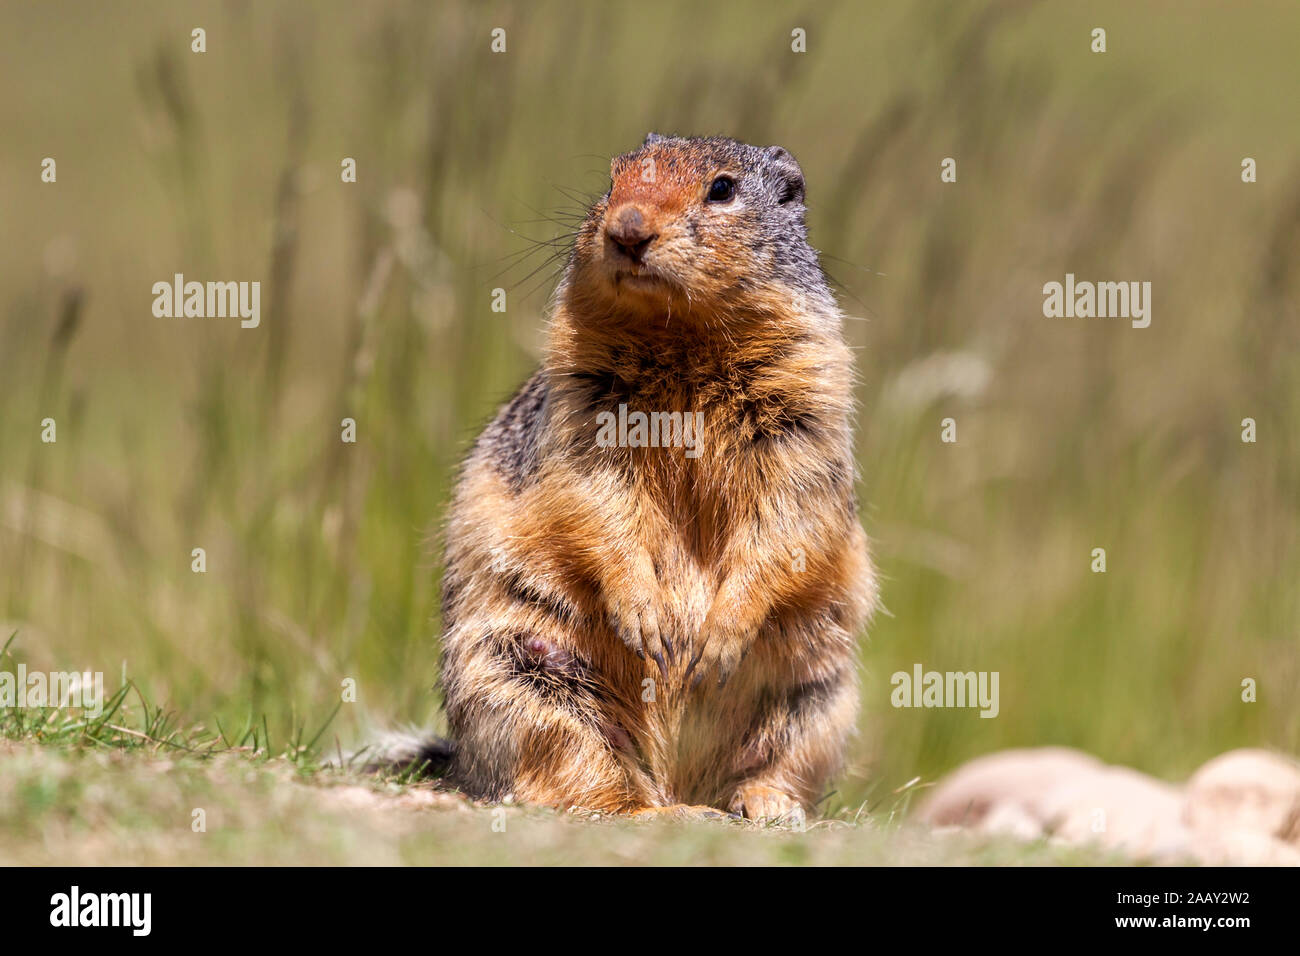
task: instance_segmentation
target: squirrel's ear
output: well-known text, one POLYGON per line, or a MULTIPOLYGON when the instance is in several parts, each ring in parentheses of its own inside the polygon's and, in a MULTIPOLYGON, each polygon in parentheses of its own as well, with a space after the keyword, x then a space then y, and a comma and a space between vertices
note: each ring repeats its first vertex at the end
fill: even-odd
POLYGON ((792 201, 803 203, 805 198, 805 184, 801 167, 790 153, 779 145, 767 148, 767 156, 778 181, 778 202, 783 205, 792 201))
POLYGON ((643 145, 650 145, 667 139, 669 137, 653 132, 649 132, 645 138, 643 145))

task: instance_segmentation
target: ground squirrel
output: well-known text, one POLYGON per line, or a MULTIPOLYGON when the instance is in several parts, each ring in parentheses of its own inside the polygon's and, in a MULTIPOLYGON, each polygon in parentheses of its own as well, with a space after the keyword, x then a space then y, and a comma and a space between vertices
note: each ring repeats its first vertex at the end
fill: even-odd
POLYGON ((454 746, 422 755, 447 761, 450 779, 473 796, 610 812, 649 813, 732 812, 754 819, 799 817, 820 799, 841 758, 857 712, 856 640, 876 601, 876 582, 856 512, 851 424, 851 354, 842 337, 842 316, 806 237, 803 172, 787 150, 722 139, 650 135, 638 150, 613 159, 610 190, 588 210, 557 291, 544 363, 481 434, 464 463, 444 537, 442 689, 454 746))

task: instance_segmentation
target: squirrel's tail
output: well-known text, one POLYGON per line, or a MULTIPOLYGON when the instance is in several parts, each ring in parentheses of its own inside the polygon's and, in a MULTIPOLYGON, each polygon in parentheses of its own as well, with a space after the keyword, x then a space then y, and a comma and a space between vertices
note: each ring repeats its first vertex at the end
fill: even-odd
POLYGON ((367 773, 413 773, 422 777, 442 777, 448 772, 455 753, 455 743, 432 733, 420 730, 384 731, 370 744, 344 757, 342 766, 367 773))

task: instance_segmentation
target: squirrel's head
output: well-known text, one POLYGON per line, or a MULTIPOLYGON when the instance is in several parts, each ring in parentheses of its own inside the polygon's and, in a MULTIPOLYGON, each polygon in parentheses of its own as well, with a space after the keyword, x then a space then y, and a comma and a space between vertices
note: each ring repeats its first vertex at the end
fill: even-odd
POLYGON ((803 171, 790 153, 779 146, 755 147, 725 138, 678 138, 650 134, 640 148, 612 160, 610 190, 591 209, 577 237, 565 294, 596 300, 593 304, 626 315, 678 315, 785 314, 813 299, 830 300, 816 255, 806 240, 803 171))

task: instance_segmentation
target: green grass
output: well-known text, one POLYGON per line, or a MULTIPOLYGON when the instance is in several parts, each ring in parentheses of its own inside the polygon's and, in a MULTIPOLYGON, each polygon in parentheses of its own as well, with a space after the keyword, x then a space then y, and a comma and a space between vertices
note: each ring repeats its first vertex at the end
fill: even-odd
POLYGON ((112 696, 98 718, 52 707, 0 712, 0 865, 549 865, 1087 865, 1123 863, 1123 858, 1097 850, 961 835, 935 835, 901 824, 905 795, 890 810, 841 812, 800 830, 741 821, 646 822, 509 805, 486 806, 409 775, 366 775, 320 763, 310 742, 296 736, 279 751, 255 724, 231 736, 199 726, 182 727, 128 683, 112 696))
MULTIPOLYGON (((438 529, 458 457, 539 356, 550 272, 543 266, 584 194, 602 190, 609 156, 636 145, 648 130, 718 133, 790 147, 807 173, 811 235, 841 287, 856 356, 861 513, 883 576, 884 609, 862 647, 863 707, 849 766, 827 808, 887 812, 894 791, 998 747, 1062 743, 1171 779, 1236 745, 1300 751, 1300 344, 1300 134, 1293 44, 1300 7, 1279 1, 1240 11, 1206 0, 1167 5, 975 3, 627 5, 394 3, 5 4, 0 19, 0 171, 9 244, 0 266, 0 635, 19 632, 11 652, 31 669, 97 671, 129 683, 126 727, 188 747, 283 752, 328 727, 317 747, 356 746, 374 726, 436 720, 438 529), (263 281, 263 327, 153 318, 150 285, 178 271, 198 279, 263 281), (1153 281, 1153 327, 1043 318, 1041 286, 1065 275, 1153 281), (892 709, 888 675, 918 662, 933 670, 999 670, 1002 714, 892 709), (1110 52, 1088 53, 1088 32, 1107 26, 1110 52), (508 28, 509 53, 488 53, 491 27, 508 28), (790 26, 807 29, 809 53, 789 53, 790 26), (341 157, 358 159, 359 182, 338 182, 341 157), (58 159, 58 184, 38 182, 42 157, 58 159), (1259 160, 1259 183, 1240 183, 1241 157, 1259 160), (1108 574, 1089 573, 1091 548, 1107 548, 1108 574), (193 26, 208 29, 208 53, 188 52, 193 26), (958 183, 939 183, 939 161, 957 158, 958 183), (1258 420, 1259 443, 1239 442, 1241 418, 1258 420), (357 419, 358 444, 338 441, 343 416, 357 419), (946 416, 959 421, 956 446, 937 440, 946 416), (510 290, 506 315, 489 311, 496 286, 510 290), (1259 680, 1258 703, 1240 701, 1242 678, 1259 680), (39 441, 43 418, 58 420, 58 443, 39 441), (189 570, 194 547, 207 549, 207 573, 189 570), (341 683, 351 679, 359 699, 339 707, 341 683)), ((50 736, 22 724, 23 747, 0 759, 0 781, 76 766, 123 787, 144 747, 105 724, 67 753, 32 751, 50 736)), ((272 770, 247 754, 205 758, 159 744, 180 780, 222 765, 245 799, 272 770)))
POLYGON ((289 762, 219 754, 206 759, 104 749, 81 750, 17 745, 0 740, 0 865, 551 865, 1025 865, 1118 863, 1120 858, 1078 849, 959 836, 936 836, 913 830, 834 821, 816 823, 803 832, 757 828, 743 822, 642 823, 584 818, 525 807, 486 808, 428 788, 333 777, 307 778, 289 762), (205 832, 194 832, 195 810, 204 810, 205 832))

